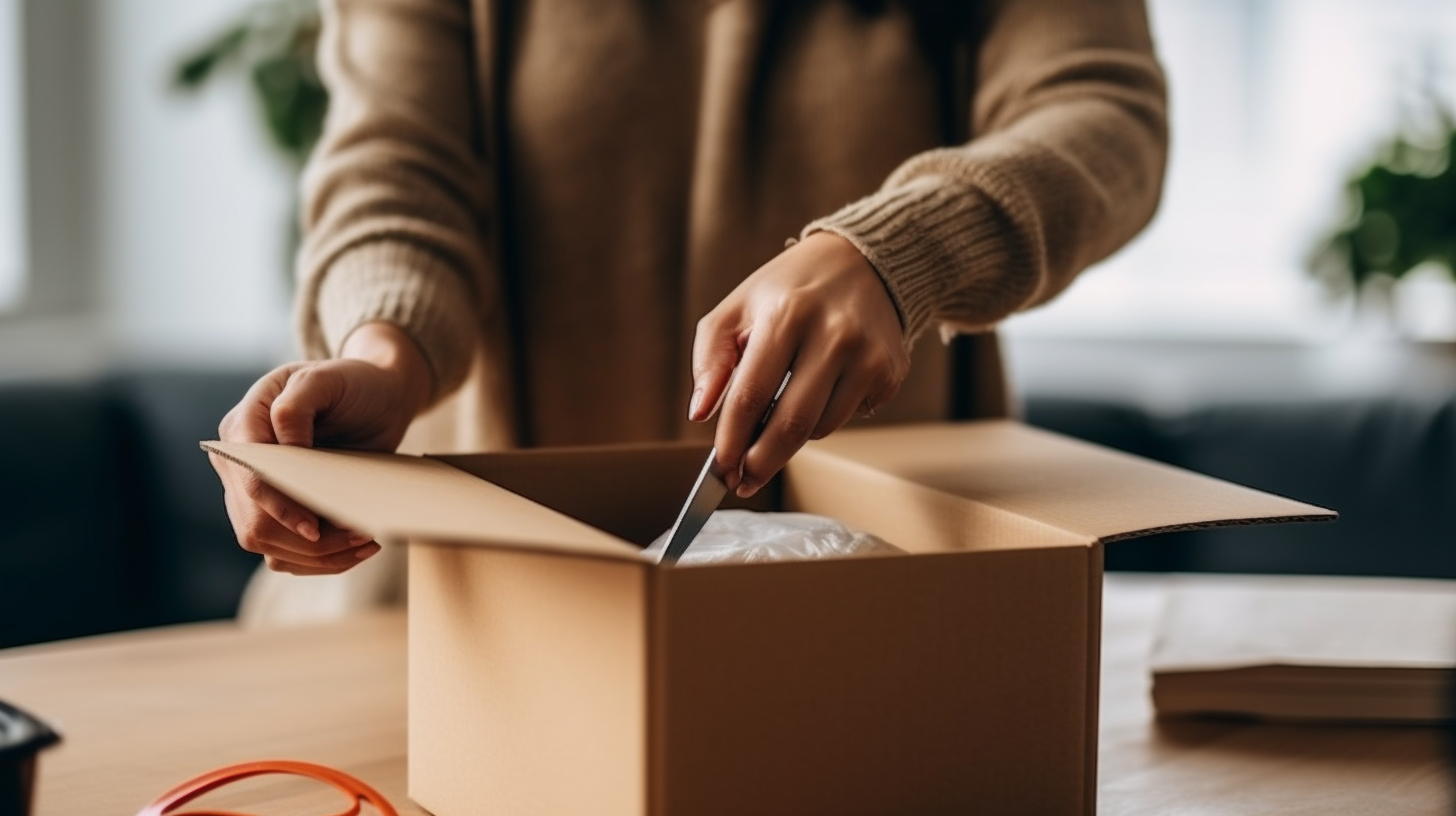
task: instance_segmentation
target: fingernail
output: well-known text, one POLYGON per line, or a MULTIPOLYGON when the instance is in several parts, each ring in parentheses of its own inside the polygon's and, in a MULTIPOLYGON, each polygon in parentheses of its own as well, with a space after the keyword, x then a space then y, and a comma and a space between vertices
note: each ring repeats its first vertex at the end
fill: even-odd
POLYGON ((366 543, 372 540, 372 536, 361 533, 351 533, 347 540, 350 546, 358 546, 366 543))
POLYGON ((380 545, 376 543, 361 547, 354 552, 357 559, 362 560, 366 559, 372 556, 380 550, 380 545))
POLYGON ((749 498, 761 487, 761 483, 755 479, 746 476, 739 485, 736 492, 740 498, 749 498))
POLYGON ((310 521, 303 521, 298 524, 295 531, 301 536, 310 541, 317 541, 319 538, 319 531, 317 525, 310 521))
POLYGON ((691 397, 689 407, 688 418, 693 421, 697 421, 700 415, 703 389, 699 388, 695 388, 691 397))

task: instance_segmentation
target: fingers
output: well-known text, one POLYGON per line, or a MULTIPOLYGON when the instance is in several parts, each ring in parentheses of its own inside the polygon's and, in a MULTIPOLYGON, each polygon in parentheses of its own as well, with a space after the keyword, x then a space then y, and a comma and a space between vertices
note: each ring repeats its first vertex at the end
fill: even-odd
POLYGON ((792 376, 784 386, 783 392, 769 414, 760 434, 743 457, 741 482, 735 488, 738 495, 745 498, 754 494, 809 440, 821 423, 832 395, 839 372, 829 359, 796 361, 792 376))
MULTIPOLYGON (((742 497, 752 496, 809 440, 824 437, 841 427, 857 412, 888 402, 898 390, 901 374, 890 354, 877 353, 855 334, 822 328, 813 335, 816 341, 801 348, 793 366, 793 373, 764 425, 761 433, 742 457, 741 483, 730 486, 742 497)), ((745 355, 745 369, 749 364, 749 356, 745 355)))
MULTIPOLYGON (((225 504, 234 527, 239 544, 244 550, 262 555, 271 569, 299 574, 330 574, 344 571, 376 553, 379 548, 367 535, 357 533, 323 522, 315 522, 315 537, 308 538, 291 529, 261 509, 263 505, 252 492, 241 497, 230 489, 225 495, 225 504)), ((277 492, 263 484, 261 492, 277 492)))
MULTIPOLYGON (((393 449, 412 416, 409 406, 399 398, 400 380, 378 365, 357 360, 335 360, 318 363, 296 363, 278 368, 261 378, 224 418, 218 430, 222 440, 311 446, 317 441, 376 449, 393 449)), ((226 507, 241 548, 263 555, 270 568, 300 574, 338 573, 379 551, 368 537, 332 526, 308 508, 264 483, 248 469, 215 455, 210 458, 224 485, 226 507)))
MULTIPOLYGON (((214 454, 209 454, 209 458, 223 485, 225 505, 239 544, 245 550, 257 553, 268 552, 285 531, 291 539, 302 542, 295 547, 306 549, 310 545, 327 548, 332 542, 321 542, 322 532, 319 518, 315 513, 265 483, 248 469, 214 454)), ((253 387, 244 400, 225 417, 219 429, 220 437, 230 441, 276 442, 267 410, 280 388, 270 374, 253 387), (259 415, 265 418, 261 423, 256 420, 259 415)))
POLYGON ((381 548, 379 544, 371 542, 353 549, 332 559, 335 563, 326 563, 318 566, 286 560, 282 557, 271 555, 264 555, 265 565, 272 571, 304 576, 340 574, 378 553, 381 548))
POLYGON ((314 441, 315 419, 339 403, 345 384, 334 368, 315 366, 294 371, 270 406, 270 419, 278 444, 312 447, 314 441))
MULTIPOLYGON (((758 434, 768 408, 779 391, 799 344, 783 334, 793 331, 764 319, 751 333, 738 368, 734 371, 722 405, 715 436, 718 466, 730 491, 740 488, 744 455, 758 434)), ((806 421, 800 413, 776 410, 764 432, 788 423, 806 421)), ((754 478, 755 484, 741 495, 750 495, 758 489, 764 479, 754 478)), ((817 415, 804 432, 806 436, 817 420, 817 415)), ((763 474, 756 472, 750 475, 760 478, 763 474)), ((788 433, 798 433, 795 426, 788 433)), ((807 397, 797 400, 801 405, 807 397)))
POLYGON ((316 576, 340 574, 345 569, 323 568, 313 568, 287 562, 270 557, 265 557, 265 564, 271 571, 301 576, 316 576))
MULTIPOLYGON (((855 246, 837 235, 821 232, 809 236, 754 272, 700 324, 694 350, 695 386, 705 386, 702 403, 719 393, 724 394, 715 439, 718 465, 729 487, 743 497, 753 494, 776 473, 807 440, 834 432, 857 412, 869 412, 893 398, 910 368, 901 321, 884 281, 855 246), (783 378, 792 368, 793 377, 760 433, 760 423, 783 378)), ((693 418, 705 419, 712 414, 696 403, 693 418)))
POLYGON ((235 475, 224 488, 232 495, 235 487, 259 510, 279 526, 291 532, 297 537, 311 543, 319 543, 321 535, 318 516, 281 492, 265 483, 252 472, 234 465, 241 473, 235 475))
POLYGON ((848 376, 840 379, 835 385, 818 424, 811 435, 810 439, 821 439, 836 431, 856 415, 871 415, 866 408, 872 409, 872 404, 865 395, 869 389, 864 376, 848 376))
POLYGON ((732 373, 739 362, 740 346, 736 324, 731 314, 721 314, 716 310, 698 322, 693 349, 693 364, 692 369, 694 389, 689 402, 688 418, 696 423, 706 421, 716 412, 724 396, 732 373))
POLYGON ((291 375, 299 368, 299 363, 276 368, 253 384, 240 402, 225 415, 219 426, 219 438, 226 441, 277 442, 270 413, 272 404, 285 387, 291 375))

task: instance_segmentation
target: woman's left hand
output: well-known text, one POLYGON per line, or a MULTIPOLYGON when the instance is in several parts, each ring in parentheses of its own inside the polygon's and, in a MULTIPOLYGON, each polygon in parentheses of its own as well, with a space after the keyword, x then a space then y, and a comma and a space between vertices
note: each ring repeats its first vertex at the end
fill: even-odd
POLYGON ((868 415, 894 397, 908 372, 909 359, 897 310, 877 272, 852 243, 833 233, 817 232, 787 249, 752 274, 698 323, 693 352, 694 388, 688 418, 706 422, 722 400, 715 440, 719 467, 729 487, 743 497, 751 496, 779 471, 805 442, 828 435, 857 414, 868 415), (784 377, 792 370, 792 378, 755 442, 754 435, 784 377))

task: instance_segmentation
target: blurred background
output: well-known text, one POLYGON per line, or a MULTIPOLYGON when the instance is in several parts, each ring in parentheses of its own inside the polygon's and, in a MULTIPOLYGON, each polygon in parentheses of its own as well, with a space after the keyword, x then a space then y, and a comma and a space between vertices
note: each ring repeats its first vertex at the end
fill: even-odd
MULTIPOLYGON (((1204 531, 1110 545, 1108 565, 1120 569, 1340 573, 1456 577, 1456 175, 1451 166, 1456 70, 1456 7, 1448 0, 1151 0, 1150 13, 1170 82, 1174 143, 1163 208, 1147 232, 1049 306, 1005 325, 1011 370, 1030 422, 1341 510, 1339 523, 1261 531, 1204 531)), ((215 479, 197 447, 257 375, 294 354, 289 316, 296 177, 325 105, 310 65, 316 18, 309 0, 0 0, 0 586, 0 647, 117 629, 231 615, 255 559, 233 546, 215 479)))

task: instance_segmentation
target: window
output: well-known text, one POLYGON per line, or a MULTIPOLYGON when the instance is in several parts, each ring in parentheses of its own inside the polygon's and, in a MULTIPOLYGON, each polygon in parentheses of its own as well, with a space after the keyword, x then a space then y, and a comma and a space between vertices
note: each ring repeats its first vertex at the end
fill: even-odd
POLYGON ((18 306, 25 290, 26 248, 25 192, 26 188, 23 155, 23 132, 21 71, 20 0, 0 0, 0 313, 12 311, 18 306))
MULTIPOLYGON (((1011 337, 1068 337, 1311 340, 1333 337, 1350 326, 1350 304, 1337 302, 1305 270, 1306 258, 1318 239, 1342 216, 1344 180, 1374 157, 1374 151, 1403 124, 1417 125, 1430 111, 1425 89, 1434 89, 1448 106, 1456 99, 1456 60, 1447 46, 1456 39, 1456 3, 1435 0, 1149 0, 1158 51, 1169 76, 1172 148, 1162 208, 1151 226, 1128 247, 1079 279, 1070 291, 1049 306, 1007 322, 1011 337)), ((1456 287, 1449 287, 1448 299, 1456 306, 1456 287)))

